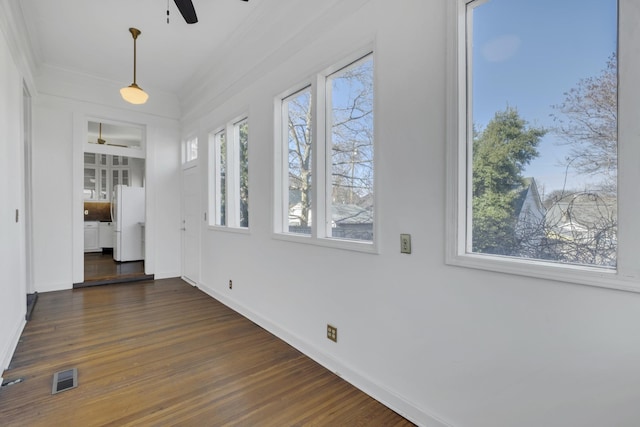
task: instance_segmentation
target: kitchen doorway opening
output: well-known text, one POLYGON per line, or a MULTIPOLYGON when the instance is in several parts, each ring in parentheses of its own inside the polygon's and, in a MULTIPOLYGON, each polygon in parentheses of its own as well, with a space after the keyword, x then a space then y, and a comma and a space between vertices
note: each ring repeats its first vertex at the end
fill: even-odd
POLYGON ((88 120, 83 155, 83 181, 84 257, 84 281, 73 286, 80 287, 153 279, 153 275, 145 275, 146 194, 145 181, 145 127, 104 120, 88 120))

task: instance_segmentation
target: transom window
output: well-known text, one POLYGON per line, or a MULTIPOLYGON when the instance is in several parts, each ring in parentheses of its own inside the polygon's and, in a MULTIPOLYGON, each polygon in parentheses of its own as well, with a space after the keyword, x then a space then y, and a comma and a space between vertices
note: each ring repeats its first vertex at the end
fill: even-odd
POLYGON ((186 140, 184 144, 184 162, 187 163, 197 160, 198 156, 198 137, 194 137, 186 140))

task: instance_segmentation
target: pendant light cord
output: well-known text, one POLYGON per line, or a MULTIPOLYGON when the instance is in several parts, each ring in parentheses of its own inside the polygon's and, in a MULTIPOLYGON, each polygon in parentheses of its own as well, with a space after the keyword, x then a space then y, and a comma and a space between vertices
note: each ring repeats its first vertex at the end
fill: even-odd
POLYGON ((137 37, 135 35, 134 38, 134 58, 133 77, 133 83, 136 84, 136 61, 137 56, 136 47, 136 41, 137 37))

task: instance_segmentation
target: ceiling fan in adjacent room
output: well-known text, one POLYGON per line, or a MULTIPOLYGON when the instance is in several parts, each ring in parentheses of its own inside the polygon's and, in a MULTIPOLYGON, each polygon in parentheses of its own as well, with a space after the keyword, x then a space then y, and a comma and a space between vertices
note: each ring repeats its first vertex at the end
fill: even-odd
POLYGON ((111 143, 109 143, 104 139, 102 137, 102 123, 99 123, 99 133, 96 142, 88 141, 89 143, 103 145, 107 145, 119 147, 128 147, 125 145, 111 143))
MULTIPOLYGON (((189 24, 193 24, 198 22, 197 16, 193 5, 192 0, 174 0, 175 4, 185 20, 189 24)), ((167 24, 169 21, 169 11, 167 8, 167 24)), ((248 2, 248 0, 240 0, 243 1, 248 2)))

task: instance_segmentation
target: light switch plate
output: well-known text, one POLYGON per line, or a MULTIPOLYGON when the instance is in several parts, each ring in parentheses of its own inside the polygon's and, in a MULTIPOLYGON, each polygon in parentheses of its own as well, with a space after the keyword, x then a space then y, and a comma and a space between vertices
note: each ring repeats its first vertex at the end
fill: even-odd
POLYGON ((409 234, 402 234, 400 235, 401 243, 401 253, 407 254, 411 254, 411 235, 409 234))

